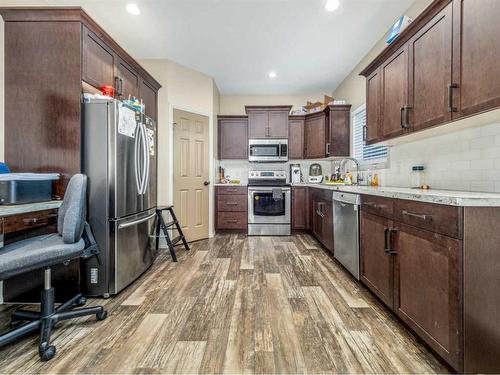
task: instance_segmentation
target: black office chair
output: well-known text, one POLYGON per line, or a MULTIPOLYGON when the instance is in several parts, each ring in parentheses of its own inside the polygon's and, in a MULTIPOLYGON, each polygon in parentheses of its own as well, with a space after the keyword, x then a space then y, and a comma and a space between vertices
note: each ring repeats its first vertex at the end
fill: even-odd
POLYGON ((87 302, 84 296, 79 294, 56 308, 54 297, 54 289, 51 285, 51 267, 58 264, 66 264, 74 259, 98 256, 98 248, 89 226, 86 222, 86 196, 87 176, 78 173, 72 177, 67 188, 62 205, 59 210, 57 226, 58 233, 39 236, 10 244, 0 249, 0 281, 14 276, 45 267, 44 289, 41 293, 41 313, 23 310, 17 310, 12 315, 12 325, 21 324, 0 336, 0 347, 37 330, 40 332, 39 354, 41 359, 46 361, 54 357, 56 350, 55 346, 50 345, 51 332, 57 322, 89 315, 96 315, 97 320, 103 320, 107 317, 107 313, 102 306, 86 308, 72 309, 76 306, 82 306, 87 302))

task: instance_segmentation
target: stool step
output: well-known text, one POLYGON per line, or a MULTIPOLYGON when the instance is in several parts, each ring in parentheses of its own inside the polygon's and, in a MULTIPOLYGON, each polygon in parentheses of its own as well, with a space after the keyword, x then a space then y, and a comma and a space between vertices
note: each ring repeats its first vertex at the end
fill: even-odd
POLYGON ((189 250, 189 246, 184 236, 180 225, 177 219, 173 210, 173 206, 168 206, 166 207, 161 207, 157 208, 156 213, 157 218, 156 235, 156 248, 158 251, 159 245, 160 230, 162 231, 167 241, 168 247, 173 261, 177 263, 177 259, 174 248, 182 241, 182 243, 187 251, 189 250), (173 227, 174 225, 176 230, 179 235, 171 240, 167 228, 173 227), (162 213, 164 211, 169 211, 172 221, 165 223, 162 213))
POLYGON ((172 226, 177 224, 178 223, 177 220, 175 220, 170 222, 169 222, 165 224, 165 227, 168 228, 172 226))

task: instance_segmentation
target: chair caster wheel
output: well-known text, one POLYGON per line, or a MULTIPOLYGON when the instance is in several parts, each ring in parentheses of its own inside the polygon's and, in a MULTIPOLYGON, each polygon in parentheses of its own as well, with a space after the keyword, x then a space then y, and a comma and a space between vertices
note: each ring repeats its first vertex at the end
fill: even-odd
POLYGON ((48 346, 48 347, 39 351, 39 354, 42 361, 48 361, 54 357, 56 353, 56 347, 54 346, 48 346))
POLYGON ((104 310, 101 312, 96 314, 96 317, 98 321, 101 321, 106 319, 108 314, 106 310, 104 310))
POLYGON ((82 296, 81 298, 77 300, 76 305, 79 306, 83 306, 85 305, 87 301, 86 297, 84 297, 82 296))

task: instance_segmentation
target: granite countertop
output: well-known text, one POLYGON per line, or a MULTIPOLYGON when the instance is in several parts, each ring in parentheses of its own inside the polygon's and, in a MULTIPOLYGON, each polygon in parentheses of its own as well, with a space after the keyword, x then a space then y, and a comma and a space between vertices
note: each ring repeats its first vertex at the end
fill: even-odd
POLYGON ((215 183, 214 186, 240 186, 245 187, 248 185, 245 183, 236 184, 228 183, 215 183))
POLYGON ((462 191, 442 190, 432 189, 426 190, 395 187, 374 187, 368 186, 344 185, 309 184, 304 183, 300 184, 293 184, 293 186, 306 186, 336 191, 347 192, 385 197, 418 201, 432 203, 456 206, 496 207, 500 207, 500 194, 494 193, 470 192, 462 191))
POLYGON ((34 203, 14 205, 0 205, 0 217, 13 215, 31 212, 46 210, 52 209, 56 209, 60 207, 62 203, 62 200, 54 200, 50 201, 40 202, 34 203))

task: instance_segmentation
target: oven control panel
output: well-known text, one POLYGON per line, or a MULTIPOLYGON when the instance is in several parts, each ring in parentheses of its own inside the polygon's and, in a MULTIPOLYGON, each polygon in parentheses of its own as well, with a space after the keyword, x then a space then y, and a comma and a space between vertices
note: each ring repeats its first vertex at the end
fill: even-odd
POLYGON ((284 171, 249 171, 248 174, 249 179, 286 179, 286 172, 284 171))

